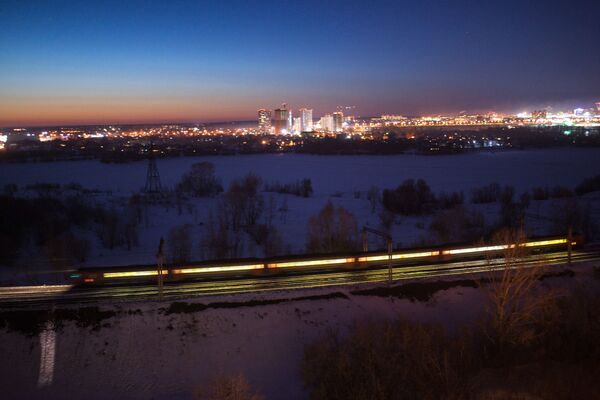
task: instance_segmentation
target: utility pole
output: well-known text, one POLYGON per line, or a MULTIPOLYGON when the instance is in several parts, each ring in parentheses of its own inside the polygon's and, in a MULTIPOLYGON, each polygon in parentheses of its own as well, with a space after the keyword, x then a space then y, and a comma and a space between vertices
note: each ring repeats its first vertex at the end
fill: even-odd
MULTIPOLYGON (((569 220, 567 227, 567 245, 568 261, 568 265, 571 266, 572 256, 572 252, 573 230, 573 224, 569 220)), ((531 218, 542 220, 546 220, 546 221, 562 223, 563 221, 554 218, 543 216, 538 215, 536 216, 528 214, 523 214, 526 216, 533 217, 531 218)))
POLYGON ((362 231, 363 243, 363 251, 368 252, 368 241, 367 234, 371 233, 386 239, 387 243, 388 257, 388 283, 391 284, 393 280, 392 267, 392 257, 393 243, 391 235, 389 233, 367 227, 365 226, 362 231))
POLYGON ((161 183, 159 174, 154 155, 154 150, 153 143, 151 143, 149 151, 148 164, 146 182, 144 187, 143 192, 151 201, 155 201, 160 199, 163 195, 163 189, 161 183))
POLYGON ((569 224, 568 229, 567 242, 568 240, 568 265, 571 266, 572 248, 572 224, 569 224))
POLYGON ((158 276, 157 274, 158 289, 159 299, 163 299, 163 276, 164 258, 164 254, 163 250, 164 244, 164 239, 161 237, 160 239, 158 252, 157 255, 157 270, 158 276))

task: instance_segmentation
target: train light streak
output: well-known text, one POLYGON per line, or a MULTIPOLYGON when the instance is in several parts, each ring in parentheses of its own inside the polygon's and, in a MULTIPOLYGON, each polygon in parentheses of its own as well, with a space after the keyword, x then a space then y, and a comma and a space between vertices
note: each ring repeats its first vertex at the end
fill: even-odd
MULTIPOLYGON (((512 244, 508 245, 487 246, 468 248, 446 250, 441 253, 450 255, 455 254, 461 254, 477 252, 496 251, 503 250, 509 248, 514 248, 517 244, 512 244)), ((556 245, 560 244, 564 244, 568 242, 568 240, 564 238, 559 239, 555 239, 539 241, 526 242, 518 245, 521 247, 540 247, 556 245)))
POLYGON ((222 266, 201 267, 195 268, 190 268, 176 269, 172 270, 172 274, 184 274, 199 273, 220 272, 233 271, 248 270, 263 269, 265 264, 252 264, 250 265, 244 265, 222 266))
MULTIPOLYGON (((274 262, 269 264, 261 263, 238 265, 216 265, 174 269, 161 271, 161 275, 195 274, 218 272, 243 271, 269 269, 320 266, 324 267, 334 265, 351 264, 357 262, 383 262, 389 260, 389 254, 380 254, 371 256, 351 257, 320 259, 274 262)), ((434 257, 442 255, 458 255, 479 253, 496 252, 517 247, 536 248, 568 244, 570 239, 564 238, 537 240, 526 242, 501 245, 494 245, 426 251, 402 253, 392 253, 391 260, 398 260, 416 258, 434 257)), ((106 272, 101 275, 105 278, 125 278, 158 276, 158 270, 143 270, 137 271, 106 272)), ((92 283, 96 280, 92 277, 86 277, 83 282, 92 283)), ((576 245, 577 241, 571 241, 571 245, 576 245)))
MULTIPOLYGON (((117 272, 113 272, 103 273, 103 278, 121 278, 134 277, 149 276, 153 276, 158 275, 158 270, 151 270, 149 271, 133 271, 117 272)), ((160 272, 163 275, 167 275, 169 271, 164 270, 160 272)))
POLYGON ((381 255, 377 256, 373 256, 363 257, 359 257, 358 260, 360 262, 367 262, 380 261, 384 261, 389 259, 389 256, 387 255, 381 255))
POLYGON ((558 239, 539 241, 527 242, 523 245, 526 247, 538 247, 554 245, 559 244, 563 244, 568 242, 568 240, 564 238, 560 239, 558 239))
POLYGON ((446 250, 442 251, 442 254, 447 255, 462 254, 478 252, 496 251, 501 250, 507 249, 510 245, 498 245, 494 246, 485 246, 468 248, 456 249, 446 250))
POLYGON ((436 256, 440 254, 440 252, 438 251, 427 251, 429 252, 408 253, 398 254, 394 254, 392 255, 392 259, 401 259, 412 258, 425 257, 436 256))
MULTIPOLYGON (((412 258, 427 257, 435 256, 439 255, 439 251, 425 251, 427 252, 407 253, 392 254, 392 260, 412 258)), ((361 262, 385 261, 389 259, 389 255, 379 255, 377 256, 358 257, 358 261, 361 262)))
POLYGON ((312 266, 325 265, 329 265, 349 263, 353 263, 355 260, 355 258, 339 258, 337 259, 324 259, 318 260, 298 261, 292 262, 274 263, 268 264, 268 268, 278 268, 301 267, 312 266))

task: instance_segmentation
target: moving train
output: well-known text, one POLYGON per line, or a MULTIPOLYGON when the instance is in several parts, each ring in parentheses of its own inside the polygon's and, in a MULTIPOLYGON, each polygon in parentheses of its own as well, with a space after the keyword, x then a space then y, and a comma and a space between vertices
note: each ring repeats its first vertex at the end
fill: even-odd
MULTIPOLYGON (((160 272, 164 282, 173 282, 208 279, 246 277, 288 273, 299 273, 318 270, 339 271, 357 270, 384 267, 390 264, 394 266, 407 265, 424 262, 437 263, 465 260, 482 259, 488 257, 500 257, 506 249, 518 246, 533 252, 548 252, 564 250, 581 246, 583 237, 573 237, 570 244, 566 237, 547 237, 543 238, 533 238, 518 244, 466 246, 448 246, 436 248, 417 248, 394 251, 390 254, 384 251, 304 256, 275 257, 266 259, 250 258, 231 260, 207 261, 182 265, 167 265, 160 272)), ((73 283, 83 285, 124 284, 157 282, 159 272, 156 265, 132 265, 134 266, 82 268, 68 277, 73 283)))

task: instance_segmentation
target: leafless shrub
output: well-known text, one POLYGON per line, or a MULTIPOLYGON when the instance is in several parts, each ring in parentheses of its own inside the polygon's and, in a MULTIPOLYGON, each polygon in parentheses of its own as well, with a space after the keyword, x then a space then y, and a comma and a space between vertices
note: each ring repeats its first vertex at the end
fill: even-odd
POLYGON ((413 324, 399 321, 395 323, 364 323, 356 325, 345 339, 334 333, 330 333, 307 347, 301 371, 305 385, 310 391, 310 398, 314 400, 326 399, 330 400, 395 399, 437 399, 462 398, 468 390, 468 380, 469 372, 473 367, 472 353, 468 347, 468 342, 464 340, 451 340, 440 326, 413 324))

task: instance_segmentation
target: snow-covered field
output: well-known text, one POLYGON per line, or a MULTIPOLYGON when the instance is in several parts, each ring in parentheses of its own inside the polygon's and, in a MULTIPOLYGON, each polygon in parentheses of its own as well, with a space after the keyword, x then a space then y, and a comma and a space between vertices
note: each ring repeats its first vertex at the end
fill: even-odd
MULTIPOLYGON (((29 338, 17 332, 2 332, 0 374, 4 395, 11 399, 64 398, 65 394, 74 399, 107 399, 190 398, 192 392, 214 377, 243 372, 254 387, 271 399, 305 399, 299 372, 305 345, 330 329, 344 331, 356 321, 371 318, 377 320, 399 316, 419 321, 459 323, 473 318, 480 294, 476 289, 457 288, 439 293, 431 303, 414 303, 404 300, 348 295, 347 299, 293 301, 274 305, 225 309, 210 309, 198 312, 166 315, 159 309, 170 304, 150 303, 101 308, 122 311, 117 316, 104 321, 111 325, 96 331, 70 323, 54 334, 54 367, 51 382, 39 384, 40 372, 49 369, 40 365, 43 358, 46 334, 29 338), (142 314, 127 314, 138 309, 142 314)), ((259 299, 284 298, 323 294, 324 290, 281 292, 258 296, 259 299)), ((240 296, 203 299, 202 303, 249 300, 250 296, 240 296)))
MULTIPOLYGON (((61 329, 53 329, 50 323, 44 331, 28 336, 17 330, 0 330, 0 381, 3 398, 10 399, 190 399, 193 392, 218 375, 230 376, 241 372, 245 374, 253 388, 264 394, 267 399, 305 399, 307 395, 303 388, 299 370, 303 356, 304 346, 332 329, 342 333, 357 321, 374 321, 399 318, 428 323, 439 323, 452 330, 472 322, 482 314, 485 295, 481 289, 456 286, 436 292, 429 301, 423 302, 397 298, 357 295, 348 287, 248 295, 203 297, 191 302, 206 304, 260 300, 292 299, 302 296, 313 296, 312 300, 299 300, 267 305, 239 305, 234 308, 219 307, 186 313, 166 313, 171 302, 124 303, 120 305, 100 305, 101 311, 113 311, 117 314, 99 322, 98 327, 67 320, 61 329), (315 298, 336 292, 345 296, 331 299, 315 298)), ((582 265, 574 268, 576 276, 547 279, 548 284, 571 288, 598 287, 599 280, 591 278, 591 268, 582 265)))
MULTIPOLYGON (((482 293, 478 289, 459 287, 439 292, 428 302, 352 295, 347 288, 203 298, 195 300, 204 304, 323 295, 334 292, 342 293, 345 297, 284 302, 278 304, 229 308, 209 308, 198 312, 166 314, 170 302, 100 306, 102 310, 115 311, 116 315, 103 321, 98 329, 66 321, 62 329, 48 329, 31 337, 14 330, 0 331, 0 382, 5 398, 18 399, 46 398, 105 399, 187 399, 195 389, 204 385, 213 377, 243 372, 253 386, 271 399, 306 399, 299 374, 304 345, 331 329, 345 330, 357 320, 401 318, 426 322, 439 322, 451 328, 471 321, 482 311, 482 293)), ((315 194, 307 199, 287 195, 273 194, 277 207, 286 201, 289 211, 275 220, 290 251, 301 252, 305 247, 307 218, 318 212, 328 199, 353 211, 360 225, 377 226, 379 222, 364 194, 370 187, 391 188, 409 178, 425 178, 435 192, 463 190, 468 197, 470 189, 493 182, 514 185, 518 192, 537 186, 565 185, 572 188, 584 178, 600 174, 600 149, 552 149, 433 157, 409 155, 385 156, 336 156, 266 155, 170 159, 157 161, 163 184, 172 187, 194 162, 211 161, 225 187, 233 179, 253 171, 265 181, 292 182, 306 177, 312 180, 315 194)), ((15 183, 22 187, 35 182, 80 183, 86 187, 113 191, 113 195, 99 195, 97 201, 121 203, 144 184, 147 164, 143 162, 114 165, 86 161, 36 164, 0 164, 0 185, 15 183)), ((159 237, 166 235, 172 226, 188 223, 193 225, 194 258, 200 255, 198 244, 204 233, 208 212, 218 199, 197 199, 179 215, 177 208, 151 207, 149 221, 140 225, 140 245, 129 251, 122 249, 110 251, 94 246, 87 265, 153 263, 159 237)), ((395 243, 408 246, 427 236, 427 219, 402 217, 396 221, 393 231, 395 243)), ((531 213, 547 214, 552 211, 552 203, 532 204, 531 213)), ((260 255, 258 249, 247 246, 245 255, 260 255)), ((481 210, 491 217, 495 212, 494 207, 483 206, 481 210)), ((576 280, 585 281, 585 277, 577 272, 576 280)))
MULTIPOLYGON (((359 227, 366 225, 378 227, 380 223, 378 212, 373 212, 366 194, 370 187, 393 188, 408 178, 424 178, 435 192, 464 191, 467 203, 471 189, 494 182, 515 186, 518 194, 533 187, 562 185, 572 188, 585 178, 600 174, 600 149, 559 148, 542 150, 487 152, 442 156, 400 155, 386 156, 319 156, 290 154, 229 156, 159 159, 157 163, 163 185, 172 188, 193 163, 208 161, 214 164, 216 174, 226 189, 230 181, 252 172, 268 182, 290 183, 303 178, 311 178, 315 194, 308 198, 264 192, 266 205, 272 197, 275 213, 274 224, 281 234, 286 253, 301 253, 305 250, 308 218, 319 211, 328 200, 351 211, 356 217, 359 227)), ((112 191, 111 195, 94 196, 91 200, 124 205, 128 197, 143 186, 146 176, 147 162, 136 162, 125 164, 105 164, 95 161, 64 162, 0 165, 0 187, 8 183, 16 183, 21 187, 38 182, 59 183, 79 183, 86 188, 112 191)), ((147 220, 139 226, 139 245, 130 250, 122 249, 107 250, 95 243, 85 265, 114 265, 154 263, 159 238, 165 237, 173 226, 192 224, 192 259, 202 259, 200 243, 205 234, 209 211, 215 208, 218 198, 208 199, 193 199, 180 212, 174 207, 150 206, 147 220)), ((422 243, 431 237, 428 228, 431 217, 398 217, 392 229, 396 247, 406 247, 422 243)), ((26 267, 45 268, 43 255, 27 254, 26 267)), ((498 209, 497 205, 477 206, 489 222, 497 218, 498 209)), ((248 240, 244 243, 243 256, 262 256, 262 250, 248 240)), ((551 201, 532 205, 531 212, 541 214, 553 212, 551 201)), ((530 221, 530 233, 545 234, 542 221, 530 221)), ((96 241, 95 235, 89 234, 90 240, 96 241)))

